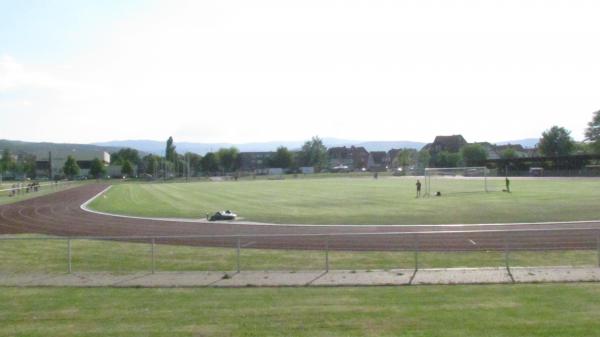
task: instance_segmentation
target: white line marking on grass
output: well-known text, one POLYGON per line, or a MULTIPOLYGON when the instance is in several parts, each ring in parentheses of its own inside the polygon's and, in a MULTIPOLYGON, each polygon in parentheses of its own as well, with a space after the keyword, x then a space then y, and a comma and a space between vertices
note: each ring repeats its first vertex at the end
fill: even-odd
POLYGON ((557 226, 587 224, 600 224, 600 220, 565 221, 549 222, 530 222, 508 223, 491 223, 469 224, 419 224, 397 225, 392 224, 388 225, 331 224, 285 224, 267 223, 244 221, 211 222, 205 219, 173 218, 145 217, 124 215, 105 212, 93 210, 88 207, 90 203, 110 189, 111 185, 81 205, 80 208, 84 211, 100 215, 116 217, 154 221, 181 222, 186 223, 206 223, 215 224, 224 223, 240 225, 255 226, 297 227, 318 227, 322 228, 329 227, 361 227, 366 228, 389 227, 400 227, 404 228, 417 227, 473 227, 496 226, 500 227, 507 226, 546 225, 557 226))

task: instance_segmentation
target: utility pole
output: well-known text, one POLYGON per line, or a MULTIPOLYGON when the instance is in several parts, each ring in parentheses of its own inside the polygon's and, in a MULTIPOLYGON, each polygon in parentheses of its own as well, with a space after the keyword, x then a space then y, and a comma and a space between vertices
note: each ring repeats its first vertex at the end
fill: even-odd
POLYGON ((51 151, 49 151, 48 167, 49 173, 48 171, 49 180, 51 181, 53 180, 52 165, 52 158, 51 151))
POLYGON ((190 167, 189 156, 186 156, 186 181, 189 182, 190 176, 190 167))

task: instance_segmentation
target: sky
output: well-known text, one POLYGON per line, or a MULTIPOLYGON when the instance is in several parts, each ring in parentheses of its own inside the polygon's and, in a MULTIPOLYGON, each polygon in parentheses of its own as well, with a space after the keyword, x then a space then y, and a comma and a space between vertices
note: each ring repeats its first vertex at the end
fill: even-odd
POLYGON ((163 140, 172 135, 176 141, 240 143, 307 139, 315 135, 357 140, 408 140, 429 142, 437 135, 462 134, 469 141, 498 141, 538 137, 554 124, 567 128, 575 139, 583 140, 586 125, 600 106, 600 1, 515 0, 313 1, 235 1, 47 0, 0 0, 0 139, 83 143, 130 139, 163 140))

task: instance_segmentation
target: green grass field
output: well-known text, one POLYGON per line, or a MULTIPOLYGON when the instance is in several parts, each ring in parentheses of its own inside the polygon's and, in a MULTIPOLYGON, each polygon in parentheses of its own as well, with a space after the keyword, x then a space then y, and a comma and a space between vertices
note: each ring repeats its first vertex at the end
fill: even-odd
MULTIPOLYGON (((9 196, 9 192, 5 191, 0 193, 0 205, 12 203, 33 198, 57 192, 63 190, 79 186, 85 182, 76 181, 68 183, 62 182, 57 185, 52 185, 46 186, 47 182, 43 182, 41 187, 39 188, 38 192, 34 192, 26 193, 24 191, 14 196, 9 196)), ((3 189, 8 189, 12 187, 12 184, 7 184, 6 182, 0 186, 0 190, 3 189)))
MULTIPOLYGON (((151 270, 151 244, 88 240, 72 240, 72 267, 74 272, 85 272, 98 271, 118 273, 127 273, 151 270)), ((67 272, 67 240, 1 240, 4 236, 0 236, 0 273, 30 273, 34 272, 63 273, 67 272)), ((155 249, 155 266, 157 271, 232 271, 236 269, 236 249, 166 245, 157 245, 155 249)), ((240 262, 242 270, 325 270, 324 251, 318 251, 252 249, 241 249, 240 262)), ((346 270, 405 269, 415 268, 414 252, 366 252, 332 251, 329 255, 330 268, 346 270)), ((509 262, 511 266, 598 266, 598 256, 595 250, 579 250, 575 251, 531 251, 511 252, 509 262)), ((503 252, 420 252, 419 257, 419 268, 484 267, 501 267, 505 265, 503 252)), ((39 237, 32 235, 12 236, 25 239, 39 237)))
MULTIPOLYGON (((558 337, 599 336, 600 283, 575 284, 310 288, 173 289, 61 288, 0 288, 0 336, 319 336, 487 336, 491 337, 530 336, 558 337)), ((600 180, 514 180, 514 193, 450 193, 441 198, 414 200, 412 179, 329 178, 270 181, 206 182, 187 184, 117 184, 107 195, 96 200, 92 207, 105 211, 148 216, 201 217, 207 212, 219 209, 233 209, 249 220, 270 222, 309 223, 405 224, 416 223, 485 222, 596 219, 600 180)), ((73 240, 72 245, 73 271, 104 271, 123 273, 151 270, 150 244, 83 240, 73 240)), ((67 245, 65 240, 0 240, 0 274, 36 272, 65 273, 67 268, 67 245)), ((157 245, 155 252, 157 271, 235 270, 235 249, 157 245)), ((324 268, 324 253, 316 251, 241 249, 242 270, 303 270, 324 268)), ((386 269, 415 267, 413 252, 330 252, 331 269, 386 269)), ((420 268, 504 266, 504 257, 500 252, 444 253, 427 252, 419 255, 420 268)), ((551 251, 547 252, 511 252, 511 266, 597 265, 597 251, 551 251)), ((448 191, 473 188, 472 181, 446 182, 440 188, 448 191)), ((17 235, 27 239, 34 235, 17 235)))
POLYGON ((434 286, 413 287, 287 288, 195 289, 127 289, 105 288, 86 289, 68 288, 4 288, 0 290, 0 336, 174 336, 202 336, 206 337, 235 336, 254 336, 258 337, 279 336, 422 336, 474 336, 501 337, 543 336, 552 337, 600 336, 600 300, 600 284, 541 284, 537 285, 434 286))
POLYGON ((199 218, 217 210, 228 209, 235 210, 244 220, 278 223, 333 224, 412 224, 475 223, 593 220, 600 218, 598 203, 600 199, 600 179, 513 179, 511 186, 513 193, 502 193, 503 180, 489 181, 490 187, 498 192, 481 192, 459 193, 463 191, 482 191, 483 182, 479 180, 466 180, 446 179, 438 180, 431 190, 442 191, 442 197, 415 199, 415 179, 407 178, 384 177, 377 180, 364 177, 357 178, 301 179, 213 182, 161 184, 118 184, 90 205, 94 209, 113 213, 143 216, 199 218))

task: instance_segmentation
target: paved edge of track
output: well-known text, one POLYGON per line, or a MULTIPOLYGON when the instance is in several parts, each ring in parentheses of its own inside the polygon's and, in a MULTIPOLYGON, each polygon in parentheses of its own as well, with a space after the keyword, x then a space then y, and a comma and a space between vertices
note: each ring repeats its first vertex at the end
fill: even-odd
POLYGON ((600 269, 595 267, 562 267, 513 267, 509 269, 504 267, 462 268, 406 269, 370 270, 282 270, 260 271, 199 271, 173 272, 159 271, 154 273, 148 272, 134 272, 123 274, 115 274, 108 272, 43 273, 9 274, 0 274, 0 287, 115 287, 130 288, 217 287, 233 288, 242 287, 328 287, 351 286, 387 286, 481 284, 548 283, 591 282, 600 282, 600 269))

